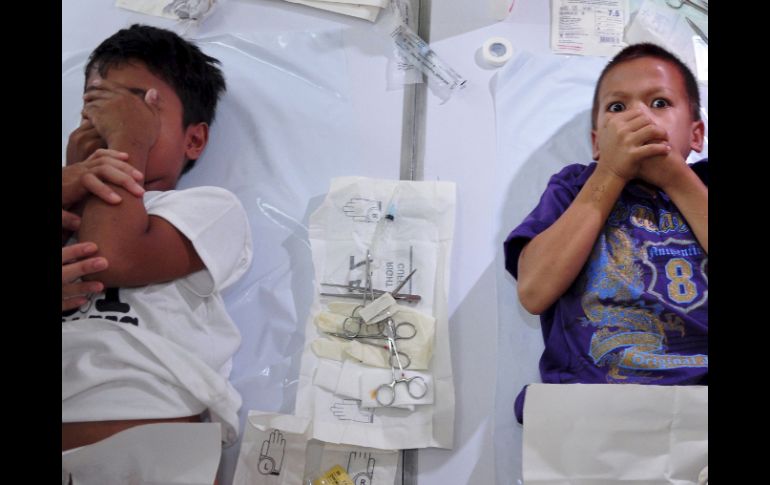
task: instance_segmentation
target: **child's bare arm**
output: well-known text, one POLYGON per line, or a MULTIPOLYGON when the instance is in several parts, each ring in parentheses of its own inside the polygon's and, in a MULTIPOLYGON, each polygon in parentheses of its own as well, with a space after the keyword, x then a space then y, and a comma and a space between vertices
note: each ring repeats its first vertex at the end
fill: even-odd
POLYGON ((144 175, 126 162, 127 154, 104 149, 99 149, 85 160, 62 168, 62 244, 64 244, 78 228, 80 223, 79 213, 87 195, 92 194, 111 204, 119 204, 121 199, 110 187, 107 182, 122 186, 138 197, 144 193, 144 189, 138 182, 142 181, 144 175))
MULTIPOLYGON (((172 225, 162 218, 148 215, 142 200, 119 186, 110 186, 123 200, 119 205, 111 205, 96 197, 90 197, 85 204, 79 234, 79 239, 95 242, 99 248, 99 255, 105 257, 111 263, 106 270, 85 277, 103 282, 107 287, 122 287, 141 286, 177 279, 204 267, 191 242, 172 225)), ((144 171, 149 151, 157 139, 159 124, 155 108, 133 92, 102 79, 85 97, 84 116, 91 120, 110 148, 128 153, 130 163, 140 171, 144 171)))
POLYGON ((540 314, 552 305, 570 286, 587 260, 598 235, 611 211, 626 182, 611 171, 599 164, 567 210, 547 229, 531 240, 521 251, 518 262, 518 295, 524 309, 534 314, 540 314))
POLYGON ((111 264, 104 272, 92 274, 85 278, 103 282, 108 287, 127 287, 140 286, 168 281, 182 277, 204 268, 204 266, 191 242, 172 225, 162 218, 148 215, 141 199, 135 197, 120 187, 112 187, 123 199, 122 204, 112 205, 92 196, 85 207, 79 233, 80 239, 95 242, 99 248, 98 254, 106 258, 111 264))
POLYGON ((94 194, 108 202, 119 203, 121 199, 105 184, 107 182, 124 187, 136 196, 140 196, 145 192, 140 183, 144 175, 126 162, 128 155, 114 150, 98 149, 82 162, 74 163, 62 168, 62 208, 67 209, 83 199, 90 193, 94 194))
POLYGON ((629 110, 606 118, 604 123, 594 134, 594 154, 598 166, 566 211, 547 229, 531 240, 521 251, 518 263, 518 295, 523 307, 533 314, 541 313, 551 306, 571 285, 584 265, 604 224, 626 183, 638 175, 642 161, 652 157, 668 154, 671 150, 665 142, 667 138, 666 132, 651 121, 649 117, 639 110, 629 110))

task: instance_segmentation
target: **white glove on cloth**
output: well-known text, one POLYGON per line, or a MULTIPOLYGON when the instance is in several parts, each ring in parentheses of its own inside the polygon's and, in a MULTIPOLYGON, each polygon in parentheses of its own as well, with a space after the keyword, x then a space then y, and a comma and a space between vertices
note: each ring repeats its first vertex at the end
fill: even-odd
MULTIPOLYGON (((427 370, 433 353, 435 330, 435 318, 402 305, 394 305, 397 311, 391 315, 395 325, 406 322, 413 324, 416 332, 413 338, 407 339, 403 338, 396 341, 398 351, 407 354, 410 360, 409 370, 427 370)), ((355 339, 349 340, 330 336, 319 338, 312 342, 311 347, 317 356, 342 361, 346 356, 368 365, 390 369, 390 354, 387 348, 387 339, 364 339, 368 342, 382 343, 380 347, 359 342, 355 339)), ((329 310, 318 313, 314 321, 320 332, 345 334, 358 328, 355 320, 347 319, 359 305, 355 303, 341 302, 329 302, 329 310)), ((359 333, 366 334, 373 333, 377 329, 374 325, 368 328, 364 325, 359 333)), ((403 335, 410 335, 413 329, 404 326, 398 332, 403 335)), ((406 362, 402 362, 406 369, 406 362)))

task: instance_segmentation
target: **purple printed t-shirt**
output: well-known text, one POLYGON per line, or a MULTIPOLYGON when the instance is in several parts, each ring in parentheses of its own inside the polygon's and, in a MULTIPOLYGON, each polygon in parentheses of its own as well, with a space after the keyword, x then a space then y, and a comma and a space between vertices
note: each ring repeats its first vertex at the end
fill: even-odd
MULTIPOLYGON (((707 384, 708 364, 708 257, 679 211, 665 193, 649 185, 632 180, 623 190, 594 246, 591 255, 575 281, 559 299, 540 316, 545 347, 539 366, 542 380, 546 383, 623 383, 665 385, 707 384)), ((552 177, 537 207, 509 235, 504 244, 506 269, 516 278, 519 254, 526 243, 554 223, 569 206, 596 167, 595 163, 570 165, 552 177)), ((707 185, 708 162, 704 160, 690 166, 707 185)), ((525 387, 516 399, 515 410, 518 421, 522 422, 525 387)))

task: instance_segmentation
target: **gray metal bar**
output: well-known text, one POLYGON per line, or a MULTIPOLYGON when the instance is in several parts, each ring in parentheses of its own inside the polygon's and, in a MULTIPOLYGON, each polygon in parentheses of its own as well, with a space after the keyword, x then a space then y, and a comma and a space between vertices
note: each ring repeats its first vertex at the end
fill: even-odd
MULTIPOLYGON (((400 176, 400 180, 423 180, 424 174, 425 124, 427 105, 427 82, 423 76, 424 83, 405 85, 404 90, 404 102, 402 126, 402 138, 400 176)), ((412 12, 416 12, 417 22, 417 33, 424 41, 429 42, 430 10, 431 0, 411 0, 412 12)))
POLYGON ((418 449, 410 449, 408 450, 402 450, 401 484, 406 485, 413 485, 417 484, 418 478, 418 469, 417 465, 418 459, 418 449))
MULTIPOLYGON (((427 81, 423 75, 423 83, 405 86, 402 131, 402 141, 400 179, 416 181, 424 179, 425 129, 427 105, 427 81)), ((401 451, 400 472, 396 481, 403 485, 416 485, 418 472, 418 450, 410 449, 401 451)), ((411 0, 412 11, 417 13, 417 33, 425 42, 430 42, 430 20, 431 0, 411 0)))

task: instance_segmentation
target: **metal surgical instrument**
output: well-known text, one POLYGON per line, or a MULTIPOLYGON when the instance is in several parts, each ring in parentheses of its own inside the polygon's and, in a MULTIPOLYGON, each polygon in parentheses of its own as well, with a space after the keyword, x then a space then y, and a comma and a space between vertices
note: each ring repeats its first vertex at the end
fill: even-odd
POLYGON ((686 20, 690 26, 695 32, 695 33, 701 37, 706 44, 708 44, 708 38, 707 36, 693 21, 686 17, 686 20))
POLYGON ((425 380, 420 376, 415 376, 410 378, 406 378, 396 345, 394 337, 396 332, 396 329, 391 319, 388 319, 388 330, 390 335, 388 338, 388 346, 391 356, 390 361, 391 365, 392 379, 390 383, 385 383, 379 386, 375 393, 375 398, 378 403, 383 406, 391 406, 395 401, 396 396, 395 389, 397 384, 404 383, 410 397, 417 399, 424 397, 428 389, 425 380), (396 370, 392 361, 394 356, 400 372, 400 377, 396 375, 396 370))
POLYGON ((397 287, 390 291, 382 290, 371 288, 371 279, 367 277, 367 285, 364 287, 359 286, 329 283, 321 283, 321 286, 346 289, 351 293, 333 293, 323 292, 319 294, 322 296, 331 296, 345 298, 363 298, 365 304, 367 296, 371 296, 372 300, 376 297, 381 296, 386 293, 390 293, 395 300, 400 300, 409 303, 415 303, 421 301, 421 296, 406 293, 402 294, 398 293, 417 270, 415 267, 397 287))

